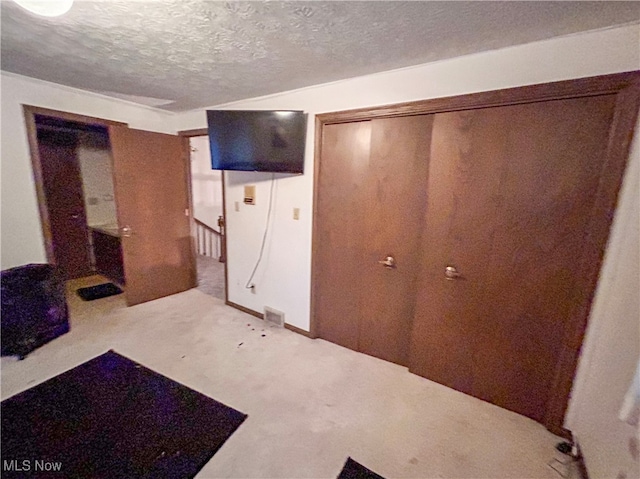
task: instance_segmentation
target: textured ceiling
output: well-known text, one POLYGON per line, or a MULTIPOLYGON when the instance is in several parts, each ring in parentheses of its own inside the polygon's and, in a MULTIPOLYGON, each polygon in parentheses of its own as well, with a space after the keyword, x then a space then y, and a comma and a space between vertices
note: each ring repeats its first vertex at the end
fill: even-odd
POLYGON ((1 68, 6 71, 117 97, 173 111, 180 111, 284 91, 316 84, 584 31, 640 21, 640 2, 399 2, 395 1, 227 2, 192 0, 155 1, 77 0, 69 13, 57 18, 37 17, 27 13, 10 0, 2 0, 1 21, 1 68))

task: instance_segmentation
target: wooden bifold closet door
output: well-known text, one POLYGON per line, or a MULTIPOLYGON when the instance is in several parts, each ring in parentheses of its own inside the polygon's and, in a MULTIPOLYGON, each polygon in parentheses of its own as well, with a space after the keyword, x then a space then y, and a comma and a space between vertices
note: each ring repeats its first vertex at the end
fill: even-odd
POLYGON ((343 346, 404 365, 416 374, 537 420, 556 433, 562 433, 562 423, 622 177, 640 101, 639 74, 630 73, 373 109, 320 115, 320 153, 317 167, 314 230, 312 321, 318 336, 343 346))
POLYGON ((564 100, 437 114, 434 119, 429 177, 427 184, 428 206, 421 245, 422 256, 415 317, 413 322, 410 371, 539 421, 544 419, 549 393, 565 337, 565 324, 584 293, 584 278, 580 277, 584 247, 589 240, 589 224, 604 164, 615 103, 614 94, 599 97, 564 100))
POLYGON ((420 239, 426 199, 424 185, 426 184, 432 115, 416 116, 339 124, 325 126, 322 139, 322 161, 320 170, 315 253, 318 257, 316 313, 319 317, 320 337, 352 349, 403 365, 408 365, 409 340, 416 292, 415 287, 420 239))

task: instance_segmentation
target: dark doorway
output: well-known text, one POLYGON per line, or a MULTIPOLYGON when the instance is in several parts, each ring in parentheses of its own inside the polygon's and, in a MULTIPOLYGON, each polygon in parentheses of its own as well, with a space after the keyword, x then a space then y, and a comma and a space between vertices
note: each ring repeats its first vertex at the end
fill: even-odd
POLYGON ((83 179, 79 156, 79 151, 83 146, 109 148, 107 128, 99 125, 89 125, 60 119, 43 115, 35 115, 38 149, 42 167, 43 186, 46 205, 49 215, 54 260, 68 280, 92 275, 95 270, 95 262, 92 254, 90 232, 85 204, 85 194, 83 188, 83 179))

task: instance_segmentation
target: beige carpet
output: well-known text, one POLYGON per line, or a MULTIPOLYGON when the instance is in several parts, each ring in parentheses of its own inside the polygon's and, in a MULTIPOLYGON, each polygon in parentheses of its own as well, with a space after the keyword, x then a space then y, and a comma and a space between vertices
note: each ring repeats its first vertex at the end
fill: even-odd
POLYGON ((196 260, 198 282, 197 289, 208 295, 224 300, 225 294, 224 263, 220 263, 218 259, 202 255, 197 255, 197 262, 196 260))
MULTIPOLYGON (((199 474, 198 478, 336 478, 348 456, 387 478, 559 478, 546 463, 555 456, 554 445, 558 440, 540 425, 528 419, 408 373, 407 369, 320 340, 312 340, 287 330, 266 326, 262 321, 224 305, 222 301, 196 289, 127 309, 122 295, 84 303, 70 291, 69 299, 72 316, 71 332, 38 349, 22 361, 2 357, 1 382, 3 399, 111 349, 249 415, 245 422, 199 474)), ((73 283, 69 289, 99 283, 99 277, 73 283)))

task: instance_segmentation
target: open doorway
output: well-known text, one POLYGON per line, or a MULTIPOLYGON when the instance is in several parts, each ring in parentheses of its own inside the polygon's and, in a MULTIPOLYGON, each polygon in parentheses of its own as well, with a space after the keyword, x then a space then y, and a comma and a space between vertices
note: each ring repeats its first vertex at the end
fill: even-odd
POLYGON ((36 113, 35 122, 37 145, 42 172, 42 185, 49 222, 53 258, 66 280, 89 277, 98 274, 123 287, 125 283, 120 235, 117 223, 111 152, 108 129, 103 125, 83 123, 36 113))
POLYGON ((198 283, 197 289, 212 296, 226 301, 225 249, 224 212, 224 190, 223 171, 211 170, 211 162, 208 135, 189 136, 191 175, 191 188, 197 259, 196 263, 198 283))
MULTIPOLYGON (((123 272, 121 279, 111 270, 103 270, 113 282, 126 282, 124 297, 127 307, 185 291, 196 286, 195 251, 191 228, 192 219, 189 197, 189 183, 188 141, 181 136, 130 128, 123 123, 32 106, 23 105, 47 261, 61 269, 59 249, 65 240, 57 244, 52 217, 59 208, 51 206, 45 186, 52 174, 46 171, 39 149, 37 116, 50 117, 52 122, 61 121, 71 122, 64 126, 97 126, 108 132, 106 141, 110 146, 110 159, 114 194, 100 192, 100 196, 86 195, 87 203, 112 202, 117 212, 117 222, 101 219, 94 229, 101 229, 104 237, 120 239, 119 252, 123 260, 115 262, 123 272)), ((93 255, 93 233, 87 219, 87 207, 83 192, 76 204, 78 209, 65 216, 81 224, 79 236, 85 240, 77 248, 89 258, 79 272, 64 275, 82 278, 101 267, 98 256, 93 255)), ((75 158, 75 173, 60 176, 52 183, 60 188, 61 196, 65 196, 70 180, 81 185, 79 161, 75 158)))

